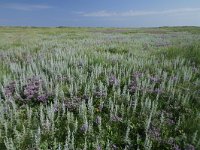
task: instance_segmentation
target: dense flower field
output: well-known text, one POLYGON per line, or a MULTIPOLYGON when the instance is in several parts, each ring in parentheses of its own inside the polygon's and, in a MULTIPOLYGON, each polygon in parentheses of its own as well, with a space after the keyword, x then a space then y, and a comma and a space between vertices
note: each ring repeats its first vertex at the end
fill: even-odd
POLYGON ((94 150, 125 150, 144 149, 148 150, 169 149, 179 150, 183 149, 190 150, 200 149, 200 34, 194 32, 200 29, 184 30, 165 28, 139 29, 120 29, 86 28, 16 28, 0 27, 0 137, 0 149, 17 150, 33 149, 42 150, 52 149, 67 150, 75 149, 94 150))

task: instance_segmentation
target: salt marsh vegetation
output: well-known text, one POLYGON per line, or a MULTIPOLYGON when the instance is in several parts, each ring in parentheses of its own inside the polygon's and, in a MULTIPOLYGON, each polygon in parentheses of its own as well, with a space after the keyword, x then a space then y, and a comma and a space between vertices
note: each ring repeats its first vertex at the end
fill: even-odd
POLYGON ((200 43, 199 28, 172 28, 126 29, 82 28, 36 28, 0 27, 0 34, 0 145, 0 149, 18 150, 29 149, 39 149, 43 150, 50 149, 69 150, 73 149, 96 150, 107 150, 160 149, 185 149, 189 150, 200 149, 200 43))

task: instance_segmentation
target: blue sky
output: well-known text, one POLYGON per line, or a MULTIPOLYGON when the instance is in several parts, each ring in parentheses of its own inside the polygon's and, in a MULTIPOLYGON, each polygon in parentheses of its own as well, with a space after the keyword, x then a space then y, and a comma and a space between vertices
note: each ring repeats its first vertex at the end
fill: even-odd
POLYGON ((169 26, 183 26, 187 25, 194 26, 200 26, 200 0, 0 0, 0 25, 9 26, 77 26, 112 27, 146 27, 169 26))

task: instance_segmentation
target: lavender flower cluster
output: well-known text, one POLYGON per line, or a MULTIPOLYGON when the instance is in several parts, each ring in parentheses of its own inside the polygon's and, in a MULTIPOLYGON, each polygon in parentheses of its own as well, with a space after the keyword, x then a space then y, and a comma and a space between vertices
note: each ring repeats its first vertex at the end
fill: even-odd
POLYGON ((74 111, 79 107, 81 102, 82 102, 82 99, 77 97, 73 97, 73 98, 65 100, 65 103, 64 104, 66 108, 70 111, 74 111))
POLYGON ((12 82, 10 82, 7 86, 6 85, 4 89, 5 95, 6 96, 8 97, 13 96, 14 92, 15 94, 16 86, 16 82, 14 81, 12 82))
MULTIPOLYGON (((171 137, 170 137, 166 143, 170 145, 171 147, 171 149, 176 150, 181 150, 180 146, 177 144, 175 138, 171 137)), ((185 150, 195 150, 195 147, 193 145, 189 144, 188 143, 184 149, 185 150)))
POLYGON ((152 125, 151 125, 149 130, 148 133, 152 139, 157 140, 155 141, 161 142, 161 130, 158 128, 152 125))
POLYGON ((84 133, 88 131, 89 125, 88 127, 88 123, 86 123, 82 125, 80 129, 82 133, 83 131, 84 133))
POLYGON ((143 73, 138 71, 137 70, 134 74, 133 72, 132 78, 134 79, 139 78, 143 76, 143 73))
POLYGON ((170 126, 173 125, 177 124, 176 123, 176 120, 174 118, 172 113, 171 112, 163 111, 162 111, 166 119, 165 120, 166 124, 170 126))
POLYGON ((109 78, 109 85, 114 86, 120 85, 119 84, 119 82, 117 78, 113 75, 112 74, 109 78))
POLYGON ((15 99, 19 99, 24 102, 32 100, 34 100, 38 102, 42 102, 45 103, 47 102, 49 98, 53 96, 52 94, 43 89, 42 90, 43 84, 43 83, 42 79, 36 76, 27 79, 27 83, 23 86, 22 91, 19 91, 21 92, 17 94, 19 95, 15 95, 16 89, 16 82, 14 81, 10 82, 7 86, 4 87, 4 92, 5 96, 10 97, 14 97, 15 99))
POLYGON ((129 92, 132 94, 134 94, 138 88, 137 85, 137 81, 136 80, 132 80, 129 85, 129 92))
POLYGON ((46 103, 48 100, 50 96, 51 98, 52 94, 47 92, 42 89, 43 84, 43 80, 40 78, 36 76, 33 77, 28 79, 28 81, 26 85, 25 84, 23 88, 23 92, 22 94, 25 98, 27 100, 37 100, 35 101, 46 103), (41 87, 41 91, 40 89, 41 87))
POLYGON ((95 122, 97 125, 101 124, 101 120, 102 121, 100 116, 97 116, 95 120, 95 122))
POLYGON ((102 98, 107 96, 106 92, 102 90, 98 90, 98 89, 94 92, 94 96, 97 98, 102 98))
POLYGON ((38 78, 36 77, 32 77, 34 78, 30 78, 29 77, 28 82, 24 87, 23 93, 27 99, 31 99, 37 97, 39 93, 39 89, 42 81, 38 78))
POLYGON ((143 73, 136 71, 138 72, 133 73, 133 75, 131 77, 131 81, 129 85, 129 92, 132 94, 134 94, 138 88, 138 86, 137 79, 142 77, 143 75, 143 73))
MULTIPOLYGON (((131 81, 128 87, 130 93, 133 94, 138 90, 139 91, 148 92, 146 93, 155 94, 159 94, 164 93, 163 89, 158 87, 151 88, 149 87, 141 87, 139 88, 138 84, 138 80, 136 79, 140 79, 145 76, 144 75, 144 74, 140 72, 135 72, 132 76, 131 81)), ((156 76, 150 76, 149 78, 151 83, 158 84, 158 86, 161 82, 162 81, 161 78, 160 78, 156 76)))
POLYGON ((122 118, 116 115, 112 115, 110 119, 110 120, 114 122, 118 122, 122 121, 122 118))
POLYGON ((160 83, 161 81, 161 79, 159 77, 155 76, 150 76, 150 81, 153 83, 160 83))

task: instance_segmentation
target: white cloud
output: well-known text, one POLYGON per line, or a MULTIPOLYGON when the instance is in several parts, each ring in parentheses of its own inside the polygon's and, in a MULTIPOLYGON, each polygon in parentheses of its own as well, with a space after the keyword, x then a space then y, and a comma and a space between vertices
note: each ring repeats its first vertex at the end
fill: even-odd
POLYGON ((122 12, 112 12, 104 10, 95 12, 77 12, 79 15, 87 17, 113 17, 117 16, 126 17, 141 16, 156 15, 167 15, 169 14, 176 15, 190 13, 200 13, 200 8, 180 8, 178 9, 173 9, 158 11, 133 11, 133 10, 122 12))
POLYGON ((0 4, 0 8, 12 9, 26 11, 36 10, 43 9, 47 9, 52 8, 52 7, 48 5, 36 4, 27 4, 13 3, 8 3, 4 4, 0 4))

